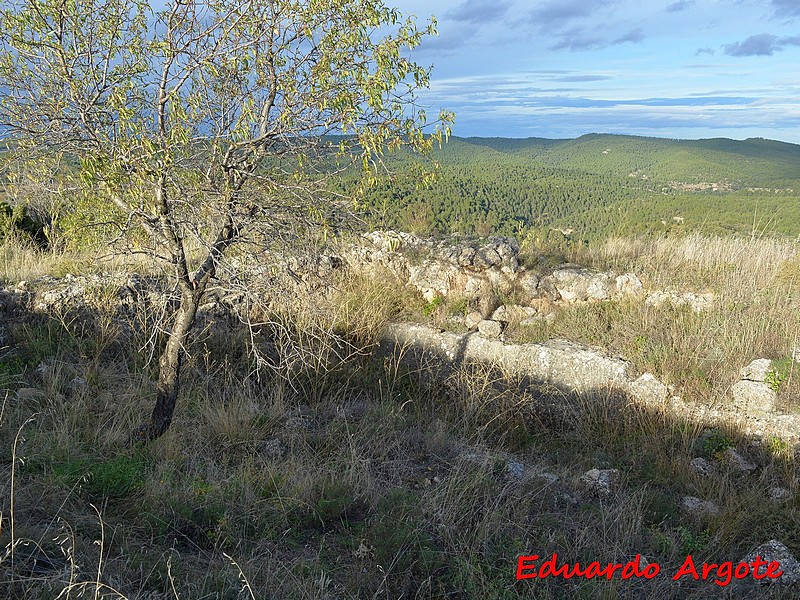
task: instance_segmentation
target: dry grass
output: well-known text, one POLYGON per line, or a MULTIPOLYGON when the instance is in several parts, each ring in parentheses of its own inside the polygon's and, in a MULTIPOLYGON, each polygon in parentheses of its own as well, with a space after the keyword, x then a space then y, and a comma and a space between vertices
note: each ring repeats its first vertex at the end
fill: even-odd
POLYGON ((684 398, 710 405, 723 405, 728 402, 730 386, 738 380, 739 369, 755 358, 764 357, 781 361, 786 371, 780 387, 781 401, 786 408, 800 407, 800 378, 790 358, 794 349, 800 347, 800 271, 800 245, 796 242, 763 238, 713 238, 691 235, 684 238, 646 239, 613 239, 594 247, 577 250, 570 260, 597 268, 636 273, 643 279, 646 288, 714 293, 714 303, 711 309, 697 313, 685 307, 650 307, 640 300, 567 306, 558 311, 555 321, 517 332, 518 339, 534 341, 554 337, 564 337, 607 349, 632 361, 637 371, 650 371, 675 388, 684 398))
MULTIPOLYGON (((146 600, 220 598, 710 598, 727 593, 714 585, 690 582, 677 589, 667 575, 653 581, 514 581, 517 555, 558 553, 565 562, 623 562, 639 553, 671 572, 690 552, 700 560, 738 560, 757 544, 776 537, 800 553, 797 498, 800 485, 793 453, 779 439, 756 448, 734 423, 709 432, 709 424, 627 405, 608 390, 577 397, 553 390, 523 390, 503 373, 484 365, 466 366, 437 381, 424 368, 408 370, 398 358, 369 355, 386 321, 418 301, 387 277, 350 277, 316 293, 294 298, 283 309, 296 341, 340 338, 357 351, 342 365, 326 359, 324 370, 306 369, 280 377, 254 377, 249 362, 230 359, 231 340, 247 335, 206 336, 192 351, 174 424, 165 436, 143 449, 126 448, 127 435, 152 406, 153 388, 147 363, 138 356, 142 341, 108 343, 111 332, 99 315, 83 326, 33 317, 12 329, 11 350, 0 363, 9 394, 0 418, 0 446, 4 474, 14 467, 14 533, 11 539, 10 479, 0 479, 0 548, 19 547, 14 563, 0 559, 0 596, 12 598, 98 597, 146 600), (720 465, 714 475, 700 478, 688 464, 697 455, 713 460, 716 451, 733 444, 759 468, 747 477, 720 465), (622 485, 608 498, 592 497, 577 480, 592 467, 620 469, 622 485), (721 513, 712 517, 689 517, 678 508, 683 494, 716 501, 721 513), (54 566, 33 574, 31 549, 38 545, 54 566), (776 485, 790 490, 792 500, 772 505, 765 496, 776 485), (539 402, 542 392, 551 403, 573 407, 558 419, 539 402), (74 386, 76 375, 89 385, 74 386)), ((724 321, 725 310, 703 314, 614 303, 564 311, 551 327, 565 335, 572 332, 641 351, 632 358, 662 374, 677 374, 703 363, 696 356, 680 357, 691 346, 699 356, 721 342, 723 351, 707 374, 714 391, 750 350, 761 352, 771 343, 782 354, 792 332, 770 330, 793 302, 776 293, 743 313, 752 328, 758 309, 767 315, 752 335, 724 321)), ((597 264, 639 265, 651 251, 644 248, 593 257, 597 264)), ((684 275, 715 286, 729 275, 684 275)), ((763 258, 747 272, 755 279, 772 263, 763 258)), ((789 251, 772 276, 774 286, 793 255, 789 251)), ((656 281, 665 286, 670 270, 664 265, 656 281)), ((660 261, 674 260, 665 246, 660 261)))

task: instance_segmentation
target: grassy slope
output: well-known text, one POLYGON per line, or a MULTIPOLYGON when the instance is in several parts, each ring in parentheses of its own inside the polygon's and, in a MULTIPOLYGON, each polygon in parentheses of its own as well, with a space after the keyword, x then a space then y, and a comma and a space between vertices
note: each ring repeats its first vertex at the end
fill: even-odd
MULTIPOLYGON (((723 597, 729 589, 684 579, 679 588, 665 575, 653 581, 513 581, 518 554, 557 552, 565 562, 623 562, 638 553, 670 575, 691 552, 698 562, 736 560, 760 543, 776 537, 800 554, 799 476, 790 445, 776 437, 754 446, 734 422, 712 425, 699 418, 611 403, 608 393, 585 396, 569 421, 553 419, 500 371, 481 365, 435 379, 391 360, 358 358, 328 372, 297 373, 290 379, 253 379, 241 345, 246 332, 203 334, 186 366, 186 383, 173 427, 163 439, 142 450, 125 448, 126 435, 151 407, 153 366, 146 363, 147 334, 136 329, 132 338, 118 338, 102 294, 88 315, 23 315, 8 332, 9 353, 0 360, 1 386, 11 389, 0 419, 3 479, 1 548, 11 543, 10 517, 18 544, 14 560, 0 560, 0 597, 51 599, 64 589, 93 594, 98 581, 120 591, 105 598, 149 599, 243 598, 240 567, 256 598, 675 598, 723 597), (582 493, 578 476, 591 467, 620 469, 622 486, 608 499, 582 493), (720 514, 692 517, 680 511, 680 498, 688 494, 718 503, 720 514), (733 444, 759 469, 745 476, 716 459, 733 444), (688 464, 699 455, 718 465, 712 476, 700 477, 688 464), (30 573, 37 544, 57 568, 30 573), (790 490, 790 499, 778 505, 765 499, 775 485, 790 490), (10 505, 11 465, 16 467, 14 506, 10 505)), ((651 286, 715 290, 719 302, 710 313, 648 308, 637 302, 591 304, 561 309, 548 328, 527 335, 564 336, 609 348, 672 383, 682 396, 708 404, 723 402, 740 366, 758 355, 782 359, 797 340, 798 253, 794 244, 769 240, 723 241, 695 236, 684 241, 613 241, 568 257, 594 266, 641 272, 651 286)), ((313 334, 313 314, 345 335, 373 341, 387 317, 420 313, 421 302, 386 276, 334 280, 316 297, 305 293, 287 307, 300 327, 313 334)), ((3 281, 10 283, 42 271, 20 248, 5 248, 3 281)), ((92 262, 73 260, 61 268, 55 258, 48 268, 73 271, 92 262)), ((449 305, 435 306, 433 318, 447 321, 449 305)), ((785 388, 796 397, 797 377, 791 374, 785 388)))
MULTIPOLYGON (((135 335, 125 338, 102 304, 83 314, 39 315, 27 311, 6 319, 6 346, 0 360, 0 387, 10 390, 0 412, 0 548, 15 548, 0 561, 0 597, 53 599, 63 590, 93 594, 99 582, 120 591, 107 597, 137 600, 250 597, 240 578, 245 577, 254 598, 710 598, 728 590, 686 580, 679 589, 670 580, 514 582, 518 554, 557 552, 567 562, 623 562, 638 552, 672 573, 690 552, 699 561, 737 560, 758 544, 777 537, 800 555, 800 479, 790 443, 773 436, 756 445, 735 423, 711 424, 700 418, 614 404, 607 393, 583 397, 570 421, 554 420, 500 371, 484 366, 465 368, 439 380, 381 357, 357 358, 336 369, 258 381, 251 376, 247 355, 238 344, 247 333, 204 333, 187 363, 186 382, 173 429, 146 449, 126 448, 127 435, 152 406, 154 369, 145 356, 154 339, 131 323, 135 335), (598 499, 582 491, 578 477, 592 467, 620 469, 623 484, 609 499, 598 499), (680 498, 688 494, 717 503, 720 514, 692 517, 680 511, 680 498), (744 476, 717 459, 733 444, 758 468, 744 476), (717 464, 713 475, 701 478, 689 465, 699 455, 717 464), (57 568, 34 573, 37 543, 57 568), (767 501, 770 488, 789 489, 790 499, 777 505, 767 501)), ((783 407, 797 410, 798 379, 788 355, 799 340, 797 305, 800 258, 792 242, 691 237, 681 240, 618 240, 574 250, 561 258, 642 275, 649 287, 714 291, 718 303, 707 313, 644 306, 641 302, 600 303, 560 308, 553 322, 517 334, 521 340, 564 337, 607 348, 673 385, 676 393, 703 406, 724 403, 740 367, 759 355, 782 360, 789 370, 780 390, 783 407)), ((749 226, 751 202, 767 202, 764 194, 660 194, 638 181, 640 195, 604 204, 601 183, 629 179, 627 170, 651 165, 662 176, 691 182, 708 168, 718 177, 742 164, 742 182, 752 186, 769 172, 780 182, 793 182, 796 147, 759 141, 666 142, 607 136, 588 136, 574 141, 455 140, 439 157, 470 175, 488 203, 510 174, 522 183, 532 162, 559 167, 548 190, 558 189, 559 179, 594 170, 598 205, 585 209, 587 227, 626 231, 681 213, 688 229, 702 219, 749 226)), ((312 314, 326 327, 370 345, 387 318, 411 314, 445 326, 455 306, 426 306, 386 276, 335 280, 319 298, 303 293, 288 308, 304 339, 316 339, 312 314)), ((88 257, 43 256, 6 243, 1 254, 4 284, 93 267, 88 257)), ((794 197, 772 195, 768 210, 778 210, 794 197)), ((580 215, 565 215, 559 221, 572 224, 580 215)))

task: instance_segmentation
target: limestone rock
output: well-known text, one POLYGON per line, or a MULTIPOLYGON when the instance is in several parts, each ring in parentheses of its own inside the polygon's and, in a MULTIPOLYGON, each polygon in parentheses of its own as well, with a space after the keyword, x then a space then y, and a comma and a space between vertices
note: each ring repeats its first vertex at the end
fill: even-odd
POLYGON ((759 584, 766 585, 778 583, 785 586, 791 585, 793 586, 800 583, 800 565, 787 547, 777 540, 773 539, 761 545, 742 559, 742 562, 752 562, 759 556, 764 560, 768 562, 778 562, 783 573, 781 577, 774 579, 766 578, 759 580, 759 584))
POLYGON ((468 266, 472 264, 475 256, 475 249, 470 247, 463 248, 457 255, 456 260, 457 264, 462 267, 468 266))
POLYGON ((486 269, 491 267, 500 265, 503 259, 495 248, 489 247, 484 247, 476 250, 472 264, 477 267, 486 269))
POLYGON ((682 509, 688 513, 695 516, 710 516, 717 515, 720 509, 715 503, 692 496, 686 496, 681 499, 680 505, 682 509))
MULTIPOLYGON (((544 383, 553 384, 566 389, 580 392, 608 388, 613 385, 625 385, 630 379, 629 375, 630 365, 625 361, 570 341, 555 339, 539 344, 507 345, 497 339, 488 339, 482 336, 442 332, 425 325, 402 323, 392 323, 387 327, 382 345, 384 351, 393 352, 400 347, 411 347, 414 351, 406 355, 406 361, 429 361, 433 355, 448 361, 478 361, 498 365, 510 374, 516 374, 544 383)), ((448 362, 448 366, 458 366, 458 363, 448 362)))
POLYGON ((643 285, 640 279, 635 274, 629 273, 618 275, 615 279, 615 297, 620 298, 628 296, 637 296, 643 293, 643 285))
POLYGON ((473 330, 477 328, 479 323, 484 319, 480 312, 473 311, 466 315, 464 320, 464 324, 469 330, 473 330))
POLYGON ((529 301, 539 296, 538 288, 539 284, 539 277, 533 272, 526 271, 519 274, 518 275, 516 280, 518 289, 524 298, 529 301))
POLYGON ((580 482, 586 490, 593 495, 600 497, 608 497, 615 491, 619 478, 619 471, 616 469, 610 469, 602 470, 595 468, 583 474, 580 478, 580 482))
POLYGON ((536 309, 529 307, 524 307, 517 305, 502 305, 491 315, 492 320, 500 321, 506 323, 515 322, 519 322, 536 315, 537 313, 536 309))
POLYGON ((741 380, 732 386, 733 401, 736 407, 742 410, 756 415, 770 413, 774 410, 777 399, 777 393, 766 383, 757 381, 741 380))
POLYGON ((772 367, 772 361, 768 359, 757 359, 741 369, 740 375, 741 379, 756 382, 765 382, 768 374, 772 367))
POLYGON ((735 470, 744 473, 750 473, 756 469, 756 465, 746 460, 735 448, 728 447, 722 455, 723 462, 735 470))
POLYGON ((465 289, 465 295, 470 296, 469 305, 470 310, 479 312, 483 317, 488 319, 501 304, 501 303, 496 293, 490 284, 484 280, 475 291, 470 291, 470 288, 465 289))
POLYGON ((557 297, 568 303, 605 300, 610 299, 614 290, 612 283, 614 279, 613 273, 607 272, 599 272, 576 265, 568 264, 555 269, 552 274, 542 279, 539 287, 545 290, 552 289, 557 293, 557 297))
POLYGON ((645 300, 645 304, 650 306, 659 307, 666 303, 677 307, 684 306, 689 306, 694 312, 702 312, 709 309, 713 306, 714 296, 712 292, 706 292, 702 293, 667 291, 660 290, 651 292, 645 300))
POLYGON ((427 301, 433 301, 427 297, 436 297, 436 295, 447 296, 450 292, 454 281, 459 275, 459 268, 455 265, 438 260, 436 261, 427 261, 419 265, 413 266, 409 266, 408 270, 409 274, 409 282, 421 292, 427 301))
POLYGON ((499 338, 502 332, 502 323, 498 321, 485 319, 478 323, 477 328, 480 335, 486 338, 493 339, 499 338))
POLYGON ((699 474, 702 476, 708 476, 712 474, 715 470, 713 464, 701 457, 697 457, 692 459, 690 463, 692 468, 699 474))
POLYGON ((633 396, 649 404, 659 405, 663 403, 669 395, 669 391, 666 385, 661 382, 653 375, 649 373, 643 373, 640 377, 633 381, 628 385, 628 389, 633 396))
POLYGON ((390 231, 373 231, 363 236, 372 243, 372 245, 385 252, 395 252, 403 248, 414 248, 418 243, 418 238, 410 234, 402 232, 390 231))
POLYGON ((576 265, 568 264, 555 269, 551 274, 540 281, 540 292, 554 299, 560 299, 565 302, 569 303, 589 301, 601 301, 639 295, 643 293, 643 286, 641 281, 635 274, 629 273, 618 276, 611 272, 601 272, 576 265))
POLYGON ((791 493, 788 489, 781 487, 772 487, 769 491, 769 497, 772 502, 778 504, 786 502, 791 498, 791 493))

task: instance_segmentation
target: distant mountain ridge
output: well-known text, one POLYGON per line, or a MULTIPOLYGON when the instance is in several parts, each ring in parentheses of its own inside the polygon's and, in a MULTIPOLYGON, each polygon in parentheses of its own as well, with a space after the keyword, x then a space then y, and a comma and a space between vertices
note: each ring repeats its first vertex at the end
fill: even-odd
POLYGON ((373 227, 396 228, 423 234, 452 233, 521 235, 533 228, 541 230, 573 230, 572 239, 586 239, 635 233, 658 233, 700 229, 708 233, 766 233, 795 237, 800 236, 800 145, 758 138, 737 141, 730 139, 677 140, 606 134, 589 134, 574 139, 452 138, 432 155, 441 165, 438 181, 424 190, 414 176, 376 188, 367 199, 373 227))
POLYGON ((620 176, 645 175, 648 179, 665 182, 699 183, 711 180, 719 181, 726 180, 736 189, 748 187, 790 187, 800 185, 800 145, 752 137, 741 141, 724 138, 693 140, 679 140, 610 134, 588 134, 574 139, 516 138, 453 138, 436 156, 449 163, 448 154, 465 152, 461 145, 491 151, 553 167, 620 176))

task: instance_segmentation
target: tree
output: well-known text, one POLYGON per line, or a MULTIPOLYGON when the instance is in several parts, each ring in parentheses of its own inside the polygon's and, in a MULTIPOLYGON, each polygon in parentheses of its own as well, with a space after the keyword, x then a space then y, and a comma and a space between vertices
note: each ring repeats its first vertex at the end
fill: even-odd
POLYGON ((161 435, 170 427, 179 389, 181 365, 199 307, 210 281, 220 275, 220 262, 235 244, 251 247, 273 243, 313 225, 327 226, 336 210, 375 180, 384 168, 383 152, 405 148, 424 153, 449 132, 452 115, 442 112, 426 134, 426 112, 415 108, 417 92, 429 84, 430 70, 411 61, 405 54, 435 30, 435 21, 422 28, 378 0, 181 0, 155 12, 146 0, 23 0, 6 2, 0 10, 0 83, 5 93, 0 105, 1 131, 11 153, 39 161, 58 156, 75 163, 72 196, 105 204, 104 225, 117 228, 119 242, 147 241, 149 251, 163 260, 180 293, 160 357, 156 404, 143 434, 150 440, 161 435), (357 165, 361 176, 353 194, 334 193, 332 181, 357 165))

